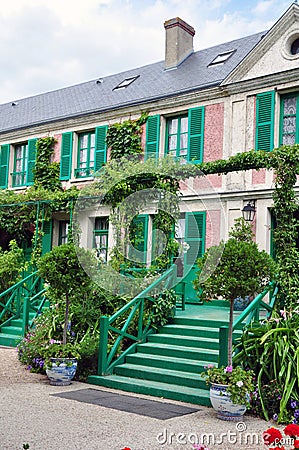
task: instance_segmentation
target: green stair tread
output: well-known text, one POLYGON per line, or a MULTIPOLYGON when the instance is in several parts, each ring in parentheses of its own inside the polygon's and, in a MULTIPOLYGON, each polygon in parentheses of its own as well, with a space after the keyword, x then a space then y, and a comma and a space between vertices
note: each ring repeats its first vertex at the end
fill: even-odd
POLYGON ((149 339, 153 339, 153 340, 157 339, 157 337, 164 339, 165 338, 170 339, 179 340, 183 343, 192 339, 196 338, 201 342, 213 342, 218 343, 220 339, 215 338, 194 336, 185 336, 172 334, 156 333, 158 334, 153 334, 149 336, 149 339))
MULTIPOLYGON (((154 370, 155 375, 158 374, 165 376, 166 375, 173 377, 185 379, 190 379, 194 380, 198 379, 198 383, 199 382, 204 380, 200 377, 200 372, 197 373, 199 374, 195 374, 191 372, 181 371, 169 369, 161 368, 155 368, 155 372, 154 370)), ((152 368, 148 366, 136 365, 128 363, 123 363, 125 364, 120 365, 115 368, 115 370, 119 369, 124 370, 143 372, 144 374, 153 372, 152 368)))
POLYGON ((151 395, 158 397, 167 398, 201 405, 210 406, 209 391, 205 389, 194 388, 173 384, 164 383, 160 382, 119 376, 118 375, 100 376, 93 375, 88 377, 88 384, 94 384, 126 391, 151 395))
POLYGON ((11 326, 3 326, 5 327, 0 327, 1 333, 6 334, 16 334, 14 335, 22 334, 22 329, 21 327, 11 326))
POLYGON ((169 363, 178 363, 185 364, 194 365, 194 367, 203 366, 207 364, 207 362, 203 360, 198 360, 183 358, 179 358, 167 356, 155 355, 148 354, 144 355, 143 353, 134 353, 127 356, 133 359, 133 358, 138 360, 139 358, 142 362, 143 359, 148 359, 152 360, 153 364, 156 361, 160 361, 162 360, 169 363))
POLYGON ((137 347, 139 352, 142 348, 149 348, 151 347, 157 349, 157 348, 161 349, 180 350, 188 352, 201 353, 202 353, 202 350, 208 350, 208 354, 218 355, 219 351, 215 349, 208 349, 196 347, 189 347, 177 345, 173 345, 160 343, 152 342, 146 342, 148 343, 141 344, 137 347))
MULTIPOLYGON (((215 332, 219 333, 219 327, 208 327, 205 325, 193 325, 173 324, 167 324, 162 327, 161 331, 168 330, 176 330, 184 332, 186 331, 190 331, 190 332, 194 331, 195 333, 198 332, 204 331, 205 332, 215 332)), ((236 329, 238 330, 234 330, 234 333, 241 333, 241 330, 236 329)), ((188 336, 190 335, 185 335, 188 336)))

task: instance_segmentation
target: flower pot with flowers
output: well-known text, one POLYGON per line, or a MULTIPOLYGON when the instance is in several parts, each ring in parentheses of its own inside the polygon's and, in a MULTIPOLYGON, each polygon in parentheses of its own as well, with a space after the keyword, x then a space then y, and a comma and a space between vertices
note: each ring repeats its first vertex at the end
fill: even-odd
POLYGON ((88 268, 89 273, 97 268, 97 262, 92 253, 82 248, 76 248, 71 242, 54 248, 49 252, 42 256, 38 262, 38 268, 39 274, 45 281, 48 285, 49 298, 56 299, 57 303, 64 311, 64 320, 61 339, 51 341, 44 349, 42 356, 45 361, 46 372, 50 380, 50 384, 59 385, 65 385, 70 384, 71 380, 75 375, 78 360, 80 356, 79 345, 74 342, 74 337, 71 336, 71 324, 69 320, 70 314, 71 299, 80 295, 84 286, 88 287, 91 279, 82 267, 88 268))
POLYGON ((212 365, 207 365, 207 371, 202 374, 203 377, 210 386, 210 398, 213 408, 216 410, 218 418, 225 420, 240 420, 249 405, 250 395, 254 388, 253 379, 254 373, 251 371, 247 371, 239 367, 228 366, 226 367, 216 367, 212 365))
MULTIPOLYGON (((196 261, 199 271, 196 278, 193 282, 195 288, 200 294, 200 299, 206 301, 224 299, 230 302, 227 350, 228 358, 228 366, 220 368, 211 368, 206 378, 208 382, 229 385, 230 396, 233 402, 243 401, 242 407, 245 412, 249 394, 253 388, 252 381, 252 373, 246 371, 239 367, 233 368, 233 324, 234 300, 239 296, 244 298, 248 295, 252 296, 256 293, 262 292, 265 286, 274 279, 276 268, 274 261, 264 250, 260 251, 256 243, 250 238, 252 234, 250 224, 246 224, 242 218, 236 220, 234 229, 230 232, 228 240, 225 244, 222 240, 219 245, 210 247, 204 255, 196 261)), ((223 388, 217 387, 222 398, 223 396, 223 388)), ((229 414, 220 418, 234 418, 229 414)), ((224 408, 224 402, 220 408, 224 408)))

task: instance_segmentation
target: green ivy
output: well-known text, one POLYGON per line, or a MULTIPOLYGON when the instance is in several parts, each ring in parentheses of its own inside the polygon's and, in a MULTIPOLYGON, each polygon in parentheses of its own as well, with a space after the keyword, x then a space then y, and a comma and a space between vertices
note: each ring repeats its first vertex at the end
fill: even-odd
POLYGON ((109 126, 106 137, 106 143, 110 150, 110 159, 116 159, 120 158, 124 156, 135 154, 142 153, 143 150, 141 144, 142 124, 143 126, 146 122, 148 114, 144 113, 136 120, 126 120, 123 122, 116 123, 109 126))
POLYGON ((54 152, 54 146, 56 142, 55 137, 44 137, 37 140, 36 145, 36 161, 35 166, 33 170, 34 174, 34 185, 37 187, 42 187, 47 190, 62 190, 61 183, 59 177, 60 167, 60 163, 56 162, 51 162, 51 158, 54 152))

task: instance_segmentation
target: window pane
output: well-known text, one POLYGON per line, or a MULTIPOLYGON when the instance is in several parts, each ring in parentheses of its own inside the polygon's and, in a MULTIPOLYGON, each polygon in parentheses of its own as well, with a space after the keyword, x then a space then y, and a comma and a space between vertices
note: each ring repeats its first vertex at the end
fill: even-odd
POLYGON ((171 150, 176 150, 177 146, 177 136, 175 135, 173 136, 169 136, 168 141, 168 149, 171 150))
POLYGON ((175 119, 170 119, 169 122, 169 134, 173 134, 177 133, 178 127, 178 120, 177 118, 175 119))
POLYGON ((283 133, 295 133, 296 131, 296 117, 294 116, 292 117, 285 117, 283 121, 283 133))
POLYGON ((180 152, 181 154, 182 150, 187 150, 188 140, 188 135, 186 134, 182 134, 180 137, 180 146, 181 152, 180 152))
MULTIPOLYGON (((87 158, 87 151, 86 149, 81 151, 80 152, 80 163, 85 162, 86 164, 87 158)), ((80 165, 81 167, 81 164, 80 165)))
POLYGON ((297 98, 295 97, 291 97, 293 98, 288 98, 284 99, 284 116, 288 115, 292 115, 296 114, 296 102, 297 98))
POLYGON ((91 133, 90 136, 90 146, 93 147, 95 146, 95 133, 91 133))
POLYGON ((80 138, 80 148, 87 148, 88 144, 88 135, 84 134, 85 135, 81 135, 80 138))
POLYGON ((295 143, 295 134, 285 134, 287 135, 283 135, 282 144, 285 145, 294 145, 295 143))
POLYGON ((188 117, 185 117, 181 118, 181 133, 186 132, 188 132, 188 117))

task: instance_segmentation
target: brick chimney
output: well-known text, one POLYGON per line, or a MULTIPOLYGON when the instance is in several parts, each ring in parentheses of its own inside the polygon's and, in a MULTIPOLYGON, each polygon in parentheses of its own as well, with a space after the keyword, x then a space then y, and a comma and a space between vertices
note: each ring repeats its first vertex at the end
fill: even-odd
POLYGON ((178 17, 165 21, 164 26, 166 33, 165 60, 165 69, 172 69, 178 67, 189 55, 193 53, 193 37, 195 34, 194 28, 178 17))

